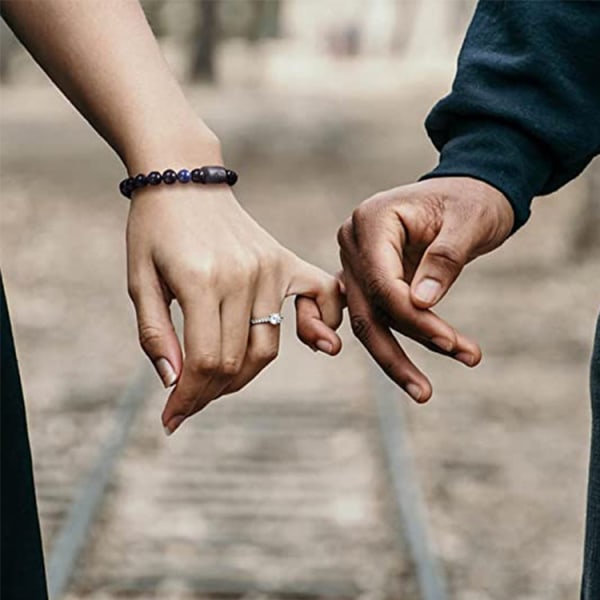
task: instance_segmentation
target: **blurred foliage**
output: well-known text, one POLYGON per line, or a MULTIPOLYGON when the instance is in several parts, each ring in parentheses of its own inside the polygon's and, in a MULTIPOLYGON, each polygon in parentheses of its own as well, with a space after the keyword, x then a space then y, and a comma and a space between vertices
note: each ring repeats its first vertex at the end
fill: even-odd
POLYGON ((192 81, 214 81, 216 77, 216 54, 219 42, 225 39, 236 37, 244 38, 251 43, 256 43, 264 38, 277 37, 280 31, 279 17, 281 4, 280 0, 224 0, 179 0, 175 2, 167 0, 142 0, 142 6, 156 37, 175 37, 186 45, 189 59, 189 76, 192 81))
POLYGON ((255 39, 277 37, 280 31, 279 18, 281 11, 281 0, 141 0, 142 7, 154 32, 157 37, 171 36, 183 38, 197 34, 198 26, 202 24, 202 16, 206 9, 203 5, 212 4, 210 11, 215 13, 215 23, 210 23, 218 28, 220 38, 242 37, 255 39))

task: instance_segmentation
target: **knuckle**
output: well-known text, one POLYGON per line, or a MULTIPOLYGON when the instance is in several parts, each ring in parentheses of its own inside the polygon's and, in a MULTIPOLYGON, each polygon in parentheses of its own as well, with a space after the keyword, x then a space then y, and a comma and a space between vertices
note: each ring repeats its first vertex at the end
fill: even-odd
POLYGON ((364 342, 368 341, 371 337, 372 329, 372 324, 370 320, 365 316, 361 314, 352 314, 350 321, 352 330, 355 336, 360 340, 364 342))
POLYGON ((272 280, 277 280, 285 270, 283 258, 273 251, 268 251, 263 253, 257 258, 256 263, 252 268, 250 272, 251 280, 255 281, 260 277, 266 277, 272 280))
POLYGON ((361 203, 352 213, 351 218, 356 241, 358 246, 362 246, 366 248, 374 235, 383 228, 394 227, 396 223, 395 211, 393 207, 399 205, 399 200, 395 198, 388 192, 379 192, 361 203))
POLYGON ((337 278, 323 271, 315 272, 315 279, 314 286, 315 290, 318 294, 317 303, 325 302, 335 296, 339 290, 339 283, 337 278))
POLYGON ((278 347, 276 345, 272 345, 259 348, 253 351, 252 360, 262 366, 266 366, 272 362, 277 358, 279 351, 278 347))
POLYGON ((174 406, 175 412, 181 414, 189 415, 193 413, 196 407, 196 398, 192 396, 186 395, 187 396, 180 397, 174 406))
POLYGON ((388 208, 391 204, 396 205, 402 204, 406 199, 400 194, 392 193, 388 190, 386 191, 380 191, 372 195, 361 203, 355 210, 355 212, 360 220, 365 220, 370 219, 375 215, 388 208))
POLYGON ((220 370, 222 374, 228 377, 234 377, 238 375, 241 371, 242 367, 242 359, 238 357, 228 357, 223 359, 220 370))
POLYGON ((383 371, 397 383, 403 385, 409 380, 408 375, 405 370, 397 365, 394 361, 390 360, 383 360, 379 363, 383 371))
POLYGON ((441 263, 444 267, 454 271, 461 268, 464 264, 465 258, 462 251, 453 244, 446 242, 440 242, 433 244, 429 251, 429 256, 437 262, 441 263))
POLYGON ((150 323, 140 323, 138 329, 139 342, 143 349, 149 352, 154 348, 156 348, 163 341, 163 334, 160 328, 154 324, 150 323))
POLYGON ((205 353, 194 357, 190 362, 190 369, 193 374, 198 376, 211 375, 218 373, 221 365, 221 360, 219 356, 209 353, 205 353))
POLYGON ((278 356, 279 351, 277 347, 272 347, 263 351, 262 355, 262 359, 265 364, 268 364, 274 361, 278 356))
POLYGON ((363 211, 365 215, 368 214, 371 208, 378 205, 386 202, 389 198, 389 193, 385 191, 379 191, 372 195, 362 202, 355 210, 363 211))
POLYGON ((198 284, 204 287, 212 287, 216 284, 218 277, 218 270, 212 262, 207 262, 201 265, 190 265, 183 270, 183 283, 198 284))
POLYGON ((260 272, 259 264, 256 258, 249 256, 234 259, 221 269, 221 274, 218 279, 215 276, 212 280, 212 285, 224 292, 229 293, 233 291, 246 290, 256 284, 258 280, 260 272))
POLYGON ((252 281, 256 281, 262 272, 267 271, 273 271, 278 263, 274 253, 262 253, 261 255, 247 258, 244 264, 244 268, 246 275, 246 277, 252 281))
POLYGON ((250 265, 251 269, 256 271, 263 269, 273 269, 279 263, 280 257, 279 253, 276 249, 272 248, 268 248, 260 251, 260 253, 251 261, 250 265))
POLYGON ((357 207, 353 210, 351 217, 352 224, 355 226, 368 219, 369 211, 370 213, 368 201, 363 203, 362 203, 357 207))
MULTIPOLYGON (((245 268, 243 264, 237 263, 227 268, 220 283, 220 289, 224 292, 230 292, 234 290, 246 289, 252 280, 252 275, 250 271, 245 268)), ((217 282, 213 282, 214 285, 217 282)))
POLYGON ((386 305, 390 299, 391 289, 387 279, 381 274, 377 272, 371 272, 365 276, 365 290, 369 298, 376 303, 382 305, 386 305))
POLYGON ((371 198, 361 204, 353 210, 351 217, 352 228, 355 233, 359 233, 364 231, 369 227, 369 223, 378 211, 377 205, 378 207, 377 201, 375 201, 371 198))
POLYGON ((338 243, 342 249, 346 249, 352 240, 353 233, 352 231, 353 227, 351 218, 348 218, 342 225, 338 230, 337 237, 338 243))
POLYGON ((237 257, 232 266, 232 273, 238 276, 238 277, 251 278, 259 271, 263 257, 248 253, 237 257))

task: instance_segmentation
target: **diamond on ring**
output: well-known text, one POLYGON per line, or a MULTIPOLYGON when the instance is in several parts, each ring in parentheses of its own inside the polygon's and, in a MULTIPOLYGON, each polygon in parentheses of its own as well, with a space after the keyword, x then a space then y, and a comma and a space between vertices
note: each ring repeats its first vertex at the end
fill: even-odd
POLYGON ((269 324, 275 326, 277 326, 281 324, 283 320, 283 316, 279 313, 273 313, 268 316, 254 319, 250 319, 250 325, 265 324, 269 324))

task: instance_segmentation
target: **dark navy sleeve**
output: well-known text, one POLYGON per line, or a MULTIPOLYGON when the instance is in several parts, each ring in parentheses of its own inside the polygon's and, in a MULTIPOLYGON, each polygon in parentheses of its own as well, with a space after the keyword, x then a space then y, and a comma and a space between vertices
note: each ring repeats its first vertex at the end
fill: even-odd
POLYGON ((458 60, 458 69, 451 93, 435 106, 426 121, 427 132, 440 154, 439 166, 423 177, 468 176, 483 180, 503 192, 512 204, 515 214, 515 229, 524 224, 529 216, 532 197, 554 191, 579 174, 600 150, 600 1, 596 0, 506 0, 480 0, 458 60))

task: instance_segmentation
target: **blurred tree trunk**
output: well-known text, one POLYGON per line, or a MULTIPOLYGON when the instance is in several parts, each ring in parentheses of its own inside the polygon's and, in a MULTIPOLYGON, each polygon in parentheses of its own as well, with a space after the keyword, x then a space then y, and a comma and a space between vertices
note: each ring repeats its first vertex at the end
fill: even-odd
POLYGON ((280 0, 251 0, 251 16, 248 24, 247 35, 247 40, 251 43, 255 43, 261 39, 279 37, 280 31, 280 0))
POLYGON ((591 255, 600 255, 600 160, 597 159, 589 168, 588 172, 585 176, 587 179, 587 195, 584 209, 577 215, 572 242, 572 259, 577 261, 584 260, 591 255))
POLYGON ((165 31, 162 19, 162 12, 164 4, 164 0, 141 0, 141 4, 147 19, 156 37, 161 37, 165 35, 165 31))
POLYGON ((215 52, 219 37, 217 13, 218 6, 216 0, 198 0, 196 4, 196 29, 194 35, 193 55, 190 76, 193 81, 213 82, 216 78, 215 57, 215 52))

